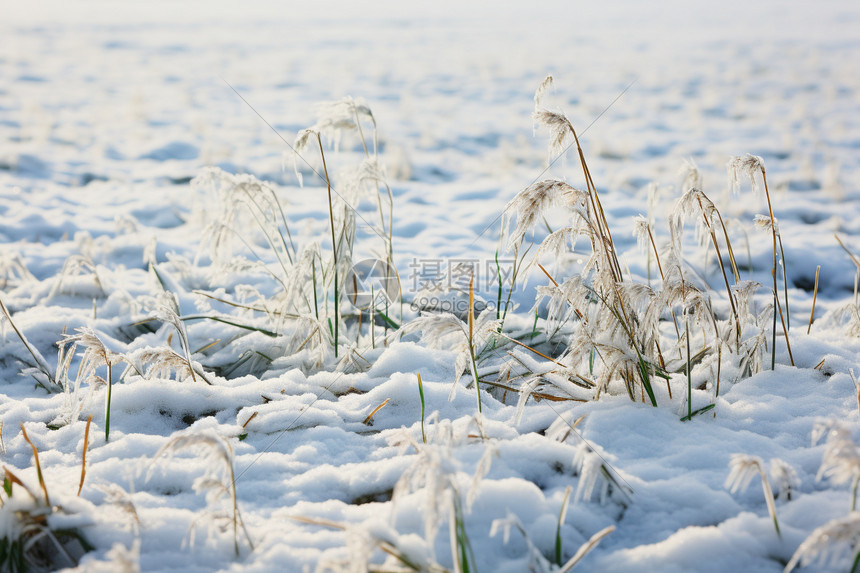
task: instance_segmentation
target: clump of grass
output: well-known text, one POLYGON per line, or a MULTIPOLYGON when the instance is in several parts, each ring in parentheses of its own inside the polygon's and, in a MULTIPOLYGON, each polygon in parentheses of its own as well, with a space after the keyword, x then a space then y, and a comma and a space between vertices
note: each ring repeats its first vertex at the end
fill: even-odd
POLYGON ((0 256, 0 289, 6 289, 14 285, 36 280, 18 253, 12 253, 5 250, 0 256))
MULTIPOLYGON (((233 465, 233 450, 228 442, 213 431, 197 430, 176 435, 156 452, 155 460, 164 456, 171 458, 181 450, 189 449, 204 453, 201 460, 206 470, 204 475, 195 480, 194 487, 196 492, 207 491, 207 503, 214 504, 225 495, 229 496, 231 507, 228 513, 215 510, 206 516, 214 522, 227 521, 232 526, 235 556, 240 555, 239 536, 240 527, 249 547, 253 551, 254 545, 242 519, 237 500, 236 483, 233 465)), ((191 541, 193 543, 194 532, 193 525, 191 541)))
POLYGON ((217 217, 206 227, 201 245, 209 245, 210 258, 221 266, 228 264, 234 252, 233 239, 237 238, 254 253, 251 246, 237 229, 256 228, 273 254, 282 272, 281 281, 288 275, 288 271, 297 255, 288 223, 279 198, 271 185, 250 175, 234 175, 212 167, 202 171, 192 182, 192 187, 212 189, 218 194, 217 217))
POLYGON ((772 359, 771 368, 775 368, 775 353, 776 323, 777 313, 780 319, 785 336, 786 346, 793 367, 794 363, 788 333, 790 328, 787 271, 787 266, 777 221, 775 217, 767 183, 765 166, 761 157, 748 154, 742 156, 733 157, 729 163, 730 183, 732 188, 739 187, 740 176, 745 173, 749 178, 754 190, 758 189, 756 174, 760 173, 763 181, 768 210, 768 216, 757 216, 756 223, 762 228, 770 231, 773 239, 773 264, 771 273, 773 282, 773 300, 776 311, 773 318, 772 351, 772 359), (785 313, 783 313, 783 304, 780 300, 777 277, 777 269, 780 264, 782 268, 785 313))
POLYGON ((610 380, 621 379, 633 400, 636 382, 654 407, 658 403, 651 384, 654 376, 666 376, 662 369, 656 333, 652 326, 642 320, 643 302, 652 296, 647 287, 628 282, 622 273, 610 228, 576 131, 565 114, 542 107, 542 99, 551 80, 547 79, 536 92, 535 121, 550 131, 550 155, 557 155, 564 152, 569 145, 575 144, 585 184, 585 190, 579 190, 560 180, 546 180, 531 185, 519 193, 506 207, 503 228, 507 225, 508 214, 516 211, 517 224, 508 241, 509 248, 519 248, 527 231, 538 223, 548 209, 563 210, 570 215, 570 224, 544 238, 536 256, 549 252, 557 257, 580 237, 587 238, 592 252, 579 275, 538 291, 536 307, 545 296, 550 298, 550 318, 565 320, 571 309, 580 322, 560 361, 575 371, 583 364, 588 364, 589 375, 594 369, 595 356, 603 363, 602 375, 598 385, 598 394, 607 389, 610 380))
POLYGON ((736 349, 740 346, 741 332, 741 323, 735 300, 723 261, 715 227, 718 225, 722 229, 722 233, 730 259, 732 272, 735 284, 740 280, 729 236, 719 211, 711 200, 699 188, 692 187, 687 190, 677 203, 673 213, 673 220, 671 224, 676 229, 682 227, 682 219, 693 214, 699 218, 699 223, 710 239, 716 255, 716 259, 722 275, 734 322, 733 329, 735 335, 736 349))
POLYGON ((50 293, 49 298, 61 293, 67 292, 73 296, 75 293, 73 288, 68 289, 68 291, 64 290, 68 280, 83 276, 88 273, 92 276, 94 285, 96 287, 98 296, 103 297, 107 296, 106 292, 99 274, 97 266, 91 257, 85 254, 73 255, 67 258, 55 284, 50 293))
MULTIPOLYGON (((75 335, 67 335, 57 344, 60 348, 59 353, 58 367, 62 368, 64 384, 67 391, 69 387, 68 374, 69 361, 74 354, 77 346, 82 346, 84 350, 78 370, 75 387, 79 387, 81 380, 87 380, 91 385, 101 383, 107 386, 105 406, 105 442, 109 440, 111 409, 111 399, 113 382, 112 371, 112 366, 121 361, 128 361, 123 355, 108 350, 97 334, 92 328, 78 328, 75 335), (104 366, 106 370, 106 378, 102 379, 94 374, 99 366, 104 366)), ((72 419, 77 418, 78 408, 73 408, 72 419)))
MULTIPOLYGON (((162 297, 159 305, 154 314, 155 318, 169 324, 174 327, 179 338, 181 347, 183 351, 189 374, 195 383, 197 380, 197 375, 192 360, 190 347, 186 330, 183 322, 180 317, 180 312, 178 300, 174 294, 170 293, 166 293, 162 297)), ((204 381, 211 384, 208 380, 204 377, 204 381)))
MULTIPOLYGON (((425 539, 431 547, 442 522, 448 521, 451 554, 455 572, 477 572, 477 564, 468 536, 465 519, 469 509, 477 494, 481 480, 489 471, 495 449, 491 444, 486 447, 473 475, 465 497, 458 484, 459 465, 452 455, 453 448, 469 436, 468 432, 463 435, 455 434, 452 424, 445 419, 434 424, 427 443, 418 443, 406 431, 391 440, 393 445, 414 449, 417 453, 414 462, 402 475, 395 485, 392 496, 392 503, 396 504, 413 492, 422 491, 420 511, 424 518, 425 539)), ((480 436, 484 434, 479 414, 471 420, 477 425, 480 436)))
MULTIPOLYGON (((363 333, 360 313, 357 326, 344 311, 345 279, 351 266, 356 230, 355 218, 359 217, 383 240, 385 261, 388 268, 394 269, 393 250, 393 195, 379 158, 376 120, 366 103, 361 99, 345 98, 318 106, 318 119, 311 127, 300 131, 292 146, 296 175, 300 184, 305 183, 297 165, 300 159, 306 162, 325 184, 327 193, 331 247, 330 256, 324 256, 316 242, 302 246, 295 243, 275 186, 246 175, 232 175, 213 168, 205 171, 193 181, 193 185, 218 192, 219 206, 214 218, 205 231, 204 240, 210 247, 210 257, 219 270, 248 267, 248 261, 234 256, 233 244, 237 238, 252 259, 252 267, 268 273, 282 289, 273 295, 261 298, 261 303, 252 308, 257 312, 266 312, 273 327, 265 329, 224 316, 201 315, 182 317, 183 320, 210 319, 276 338, 287 335, 287 344, 278 349, 278 353, 296 353, 295 332, 304 330, 304 321, 310 316, 324 327, 313 335, 312 348, 315 354, 309 367, 318 368, 327 362, 328 356, 318 356, 316 340, 324 336, 335 359, 339 359, 348 340, 360 341, 363 333), (358 135, 365 157, 358 168, 348 171, 340 185, 342 194, 335 189, 336 174, 331 169, 325 143, 331 141, 336 149, 344 135, 351 132, 358 135), (351 205, 370 193, 376 199, 380 224, 371 226, 351 205), (301 155, 311 146, 319 149, 319 172, 301 155), (369 123, 372 127, 372 143, 364 136, 369 123), (256 242, 246 230, 257 231, 256 242)), ((364 330, 370 330, 371 344, 375 343, 374 328, 377 316, 382 318, 385 329, 398 327, 387 309, 371 309, 371 318, 364 330)))
POLYGON ((55 570, 61 567, 76 566, 78 562, 72 552, 90 549, 89 543, 75 530, 53 528, 49 520, 52 514, 62 512, 62 508, 51 503, 37 449, 21 424, 22 435, 33 451, 37 478, 42 494, 38 495, 7 467, 3 466, 3 492, 6 496, 0 495, 0 522, 3 526, 0 530, 0 570, 16 573, 24 573, 31 570, 55 570), (71 542, 77 542, 78 548, 72 547, 71 542))
MULTIPOLYGON (((771 366, 775 366, 776 318, 781 318, 790 362, 795 365, 789 339, 787 276, 784 252, 761 159, 750 155, 733 159, 729 166, 735 188, 742 173, 749 176, 755 188, 760 175, 768 205, 767 227, 773 239, 773 308, 756 311, 751 301, 758 283, 742 281, 729 231, 729 223, 702 189, 702 176, 691 161, 682 170, 684 192, 669 217, 669 245, 661 252, 653 230, 652 203, 657 193, 649 192, 649 216, 636 219, 634 228, 649 257, 648 286, 623 273, 612 234, 578 136, 570 120, 561 112, 548 109, 542 104, 552 80, 548 77, 536 91, 534 119, 550 132, 549 157, 557 157, 575 145, 584 184, 584 191, 556 178, 537 182, 520 191, 507 205, 503 214, 503 231, 510 227, 510 218, 516 217, 516 225, 507 235, 507 247, 519 253, 528 231, 540 226, 546 212, 566 213, 569 223, 544 237, 531 264, 536 263, 541 255, 551 256, 557 261, 573 252, 579 238, 587 240, 592 250, 571 277, 555 279, 538 263, 552 284, 538 287, 534 312, 546 300, 547 341, 563 351, 530 349, 565 369, 560 388, 569 382, 594 381, 594 400, 619 381, 631 399, 658 405, 653 380, 664 377, 672 399, 671 372, 683 374, 686 379, 685 421, 715 408, 725 359, 738 358, 742 377, 759 371, 768 340, 763 334, 764 320, 772 319, 771 366), (700 243, 709 247, 706 263, 714 253, 730 315, 725 319, 713 308, 711 286, 683 257, 684 220, 694 219, 700 243), (707 367, 713 393, 713 403, 693 409, 694 375, 707 367), (650 261, 655 259, 661 282, 659 289, 650 284, 650 261), (777 266, 782 266, 782 293, 778 287, 777 266), (668 334, 667 323, 673 327, 675 338, 668 334)), ((538 368, 511 365, 499 369, 499 383, 510 381, 512 372, 529 371, 522 384, 520 402, 549 378, 538 368)))

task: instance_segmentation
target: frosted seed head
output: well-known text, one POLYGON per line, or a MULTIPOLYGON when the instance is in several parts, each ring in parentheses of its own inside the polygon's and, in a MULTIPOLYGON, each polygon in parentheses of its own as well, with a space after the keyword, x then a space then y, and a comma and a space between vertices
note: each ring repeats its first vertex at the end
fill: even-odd
POLYGON ((538 87, 534 96, 535 106, 536 111, 546 93, 553 87, 554 80, 552 75, 547 75, 545 79, 541 83, 538 87))
POLYGON ((729 179, 729 187, 734 193, 740 189, 740 179, 741 175, 746 175, 750 180, 754 193, 759 189, 755 176, 759 171, 763 174, 765 170, 763 159, 761 157, 748 154, 741 156, 732 157, 728 163, 729 179))

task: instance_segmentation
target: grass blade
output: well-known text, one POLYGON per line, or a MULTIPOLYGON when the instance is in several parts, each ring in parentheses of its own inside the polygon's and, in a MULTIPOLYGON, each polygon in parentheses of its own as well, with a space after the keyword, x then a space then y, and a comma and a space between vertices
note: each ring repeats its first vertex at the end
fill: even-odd
POLYGON ((814 314, 816 301, 817 297, 817 292, 819 283, 820 265, 818 265, 816 271, 814 286, 812 307, 811 311, 808 325, 807 334, 809 334, 811 330, 811 326, 813 322, 814 318, 814 314))
POLYGON ((92 415, 89 415, 86 423, 84 440, 82 456, 81 475, 77 496, 80 496, 84 483, 86 472, 86 458, 89 442, 89 432, 92 419, 92 415))
POLYGON ((262 328, 237 322, 220 316, 202 315, 191 315, 179 317, 179 319, 183 321, 198 320, 210 320, 226 324, 247 330, 259 332, 267 336, 274 338, 279 337, 278 333, 262 328))
POLYGON ((421 425, 422 437, 423 443, 427 443, 424 420, 425 420, 425 399, 424 395, 422 378, 420 373, 417 374, 419 392, 421 407, 421 425))
POLYGON ((566 573, 571 570, 592 550, 598 545, 603 538, 615 530, 615 526, 609 526, 594 535, 584 544, 579 548, 574 556, 557 571, 557 573, 566 573))
POLYGON ((47 507, 51 506, 49 497, 40 462, 37 449, 30 439, 22 422, 20 426, 25 441, 31 446, 34 456, 34 461, 37 473, 37 477, 45 498, 45 503, 47 507))

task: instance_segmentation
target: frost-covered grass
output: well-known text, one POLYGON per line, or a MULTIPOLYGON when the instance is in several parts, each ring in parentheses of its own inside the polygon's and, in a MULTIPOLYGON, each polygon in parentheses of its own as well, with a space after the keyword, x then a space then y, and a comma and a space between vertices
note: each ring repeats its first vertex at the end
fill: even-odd
POLYGON ((349 12, 349 5, 324 16, 225 11, 146 14, 147 23, 58 21, 56 15, 14 19, 2 32, 14 48, 0 54, 0 187, 0 458, 5 478, 0 500, 0 568, 153 571, 684 571, 851 571, 860 554, 857 520, 860 343, 857 84, 853 5, 818 10, 723 5, 719 13, 686 15, 678 7, 659 16, 627 2, 618 14, 601 5, 588 14, 560 4, 548 15, 506 7, 420 19, 387 20, 349 12), (359 288, 368 268, 378 273, 370 291, 359 288))

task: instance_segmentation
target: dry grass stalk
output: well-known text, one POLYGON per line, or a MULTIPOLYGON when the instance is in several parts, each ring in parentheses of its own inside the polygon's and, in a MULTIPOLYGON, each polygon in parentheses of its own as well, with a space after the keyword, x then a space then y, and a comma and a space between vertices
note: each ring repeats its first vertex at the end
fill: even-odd
POLYGON ((364 419, 363 424, 368 425, 372 425, 372 422, 374 415, 390 402, 391 398, 387 398, 381 403, 364 419))
POLYGON ((817 297, 817 293, 819 282, 820 265, 817 265, 816 272, 814 284, 813 299, 812 308, 811 310, 807 332, 808 335, 810 333, 812 324, 814 319, 814 314, 816 301, 817 297))
POLYGON ((20 426, 21 428, 22 434, 25 440, 30 446, 33 452, 38 481, 43 492, 46 506, 51 507, 50 501, 40 462, 38 452, 35 446, 29 437, 22 422, 20 426))
POLYGON ((251 415, 244 423, 241 428, 244 429, 248 426, 248 424, 260 413, 256 411, 251 414, 251 415))
POLYGON ((84 484, 86 473, 86 459, 89 442, 89 431, 92 420, 92 415, 89 415, 86 423, 82 455, 81 470, 81 476, 78 490, 76 495, 80 496, 84 484))

